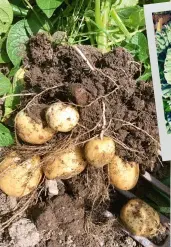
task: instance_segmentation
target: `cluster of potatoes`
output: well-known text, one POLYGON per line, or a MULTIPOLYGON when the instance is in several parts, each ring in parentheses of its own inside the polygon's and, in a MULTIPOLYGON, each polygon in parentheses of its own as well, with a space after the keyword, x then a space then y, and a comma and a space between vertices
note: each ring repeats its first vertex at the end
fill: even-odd
MULTIPOLYGON (((126 162, 116 155, 115 154, 115 143, 111 137, 104 136, 103 138, 95 138, 88 141, 83 148, 78 146, 70 147, 66 150, 61 152, 57 151, 47 155, 41 159, 40 157, 36 155, 27 160, 22 162, 21 157, 15 152, 13 152, 0 163, 0 189, 8 195, 17 197, 21 197, 26 195, 33 191, 38 185, 44 173, 47 179, 68 179, 79 174, 85 169, 87 164, 91 165, 97 168, 102 168, 103 166, 108 165, 110 183, 120 190, 131 190, 136 184, 139 177, 139 165, 134 162, 126 162)), ((43 123, 37 123, 26 114, 24 110, 20 111, 16 116, 15 120, 16 134, 24 141, 31 144, 38 145, 45 143, 51 139, 58 132, 69 132, 79 123, 79 114, 76 108, 68 104, 58 102, 49 106, 45 113, 47 125, 45 127, 43 123)), ((121 210, 121 218, 132 232, 136 234, 143 235, 147 234, 145 230, 139 231, 137 229, 138 220, 134 222, 128 219, 133 219, 133 210, 135 212, 136 202, 130 202, 121 210)), ((148 207, 142 205, 141 215, 138 218, 140 222, 148 217, 148 207)))

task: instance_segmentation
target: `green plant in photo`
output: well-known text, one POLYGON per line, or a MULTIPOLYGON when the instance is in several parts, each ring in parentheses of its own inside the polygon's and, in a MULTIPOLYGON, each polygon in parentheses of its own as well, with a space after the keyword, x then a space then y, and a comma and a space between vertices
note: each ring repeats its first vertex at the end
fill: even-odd
POLYGON ((30 0, 0 0, 0 10, 2 14, 0 16, 0 65, 9 67, 9 72, 6 74, 1 73, 0 78, 0 95, 2 103, 0 107, 1 117, 1 123, 8 128, 8 119, 12 118, 12 115, 20 104, 20 96, 16 96, 22 92, 24 84, 20 87, 14 83, 14 76, 22 64, 22 61, 25 56, 28 42, 30 38, 40 32, 45 32, 56 45, 60 43, 72 45, 79 44, 88 44, 97 47, 100 51, 104 53, 109 51, 116 47, 122 47, 128 50, 134 57, 137 62, 141 64, 142 68, 142 72, 138 80, 151 80, 151 72, 147 39, 146 37, 143 5, 149 1, 127 0, 72 0, 38 0, 34 1, 30 0))

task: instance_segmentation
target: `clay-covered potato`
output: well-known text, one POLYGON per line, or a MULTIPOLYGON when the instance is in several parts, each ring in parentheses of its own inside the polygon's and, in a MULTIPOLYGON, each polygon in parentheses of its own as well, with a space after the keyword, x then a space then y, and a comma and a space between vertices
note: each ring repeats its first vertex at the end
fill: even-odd
POLYGON ((114 157, 109 165, 109 173, 110 183, 114 185, 117 188, 123 190, 130 190, 137 184, 139 176, 139 166, 137 163, 133 162, 125 162, 120 158, 118 156, 114 156, 114 157))
POLYGON ((85 146, 85 155, 86 159, 90 165, 94 166, 98 168, 102 167, 107 164, 111 162, 112 158, 114 157, 115 151, 115 144, 112 138, 108 137, 103 137, 103 139, 97 138, 95 138, 87 142, 85 146))
POLYGON ((86 162, 84 161, 81 148, 77 147, 75 147, 65 151, 58 153, 60 152, 53 153, 49 155, 46 156, 43 161, 43 171, 45 175, 48 179, 53 179, 57 178, 62 179, 68 179, 75 176, 80 173, 84 170, 86 166, 86 162))
POLYGON ((43 144, 50 140, 54 135, 54 131, 49 127, 45 127, 44 128, 43 123, 38 123, 36 122, 27 115, 24 111, 20 111, 16 116, 15 121, 16 132, 19 137, 24 141, 31 144, 43 144))
POLYGON ((149 237, 155 235, 157 232, 160 225, 160 218, 157 212, 150 206, 143 201, 135 198, 128 201, 126 205, 125 204, 121 210, 120 217, 126 228, 133 234, 139 236, 149 237))
POLYGON ((79 120, 79 114, 76 108, 71 105, 62 103, 63 102, 58 102, 49 106, 49 107, 46 112, 46 120, 48 124, 53 130, 61 132, 68 132, 72 130, 77 124, 79 120))
POLYGON ((10 196, 19 197, 25 196, 26 195, 33 191, 38 185, 40 181, 42 176, 42 172, 40 164, 40 157, 38 156, 34 156, 31 158, 21 163, 21 159, 20 156, 13 152, 0 163, 0 189, 5 193, 10 196))

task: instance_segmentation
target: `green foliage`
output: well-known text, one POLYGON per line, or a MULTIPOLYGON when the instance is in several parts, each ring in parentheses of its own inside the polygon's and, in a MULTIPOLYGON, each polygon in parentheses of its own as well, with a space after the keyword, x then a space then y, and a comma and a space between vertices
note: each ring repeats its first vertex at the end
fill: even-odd
POLYGON ((38 32, 42 32, 46 31, 50 32, 51 24, 49 19, 47 18, 45 14, 40 11, 41 10, 36 7, 35 6, 34 11, 29 12, 27 19, 25 21, 25 27, 27 30, 27 31, 31 36, 37 34, 38 32))
MULTIPOLYGON (((139 78, 139 80, 149 80, 151 77, 151 73, 148 48, 147 40, 145 32, 145 22, 143 4, 153 2, 146 0, 142 1, 134 0, 102 0, 75 0, 71 1, 65 0, 37 0, 33 1, 25 0, 0 0, 0 63, 9 63, 14 66, 6 77, 0 73, 0 96, 6 96, 3 107, 4 111, 2 120, 8 118, 20 102, 20 98, 15 96, 9 96, 20 93, 23 90, 24 84, 20 84, 20 81, 15 81, 13 77, 15 77, 26 51, 27 42, 31 36, 35 35, 39 32, 46 32, 54 43, 67 43, 71 45, 76 44, 90 44, 98 48, 103 52, 109 51, 115 47, 120 46, 126 48, 134 57, 136 61, 142 63, 144 73, 139 78)), ((170 108, 170 95, 171 89, 167 87, 164 75, 164 69, 161 65, 160 74, 162 79, 163 91, 163 96, 166 99, 164 103, 167 115, 167 124, 169 131, 171 131, 170 108)), ((165 34, 161 37, 160 33, 161 48, 168 39, 165 34)), ((152 0, 154 3, 163 1, 152 0)))
POLYGON ((123 21, 126 27, 127 26, 129 28, 135 29, 140 27, 144 27, 145 25, 144 13, 143 8, 142 8, 139 6, 131 6, 133 7, 129 7, 121 9, 118 10, 118 14, 123 21))
POLYGON ((53 14, 57 7, 58 7, 62 4, 63 0, 36 0, 36 2, 40 9, 45 13, 48 18, 50 18, 53 14))
POLYGON ((0 146, 3 147, 11 145, 14 143, 14 138, 12 134, 11 133, 8 128, 7 128, 2 124, 0 122, 0 146))
POLYGON ((11 5, 13 12, 14 16, 20 17, 24 17, 27 16, 28 12, 28 9, 26 9, 19 6, 21 5, 16 6, 18 5, 11 4, 11 5))
POLYGON ((18 96, 11 96, 9 95, 20 94, 24 88, 25 83, 23 78, 24 76, 24 71, 23 69, 19 69, 15 74, 14 79, 13 77, 13 82, 10 88, 9 94, 7 95, 10 96, 6 98, 4 106, 5 106, 5 110, 4 112, 3 119, 4 119, 10 115, 15 109, 20 102, 20 97, 18 96))
POLYGON ((135 6, 138 4, 138 0, 125 0, 119 1, 121 0, 116 0, 114 4, 114 7, 115 5, 116 9, 119 8, 122 9, 120 8, 125 8, 135 6))
POLYGON ((6 37, 5 37, 1 39, 0 40, 0 63, 6 63, 10 62, 9 58, 7 54, 6 47, 6 37))
POLYGON ((137 32, 131 39, 127 45, 124 47, 127 48, 139 61, 144 62, 149 58, 148 53, 148 45, 146 36, 142 33, 141 32, 137 32))
POLYGON ((9 79, 1 73, 0 74, 0 96, 2 96, 10 91, 11 84, 9 79))
POLYGON ((13 13, 12 8, 9 2, 7 1, 9 0, 0 0, 0 35, 7 32, 9 28, 12 23, 13 19, 13 13))
POLYGON ((25 27, 25 21, 24 19, 17 22, 17 23, 12 26, 8 34, 7 41, 7 51, 8 55, 14 66, 18 65, 21 61, 25 54, 26 46, 26 44, 29 38, 28 34, 25 27))

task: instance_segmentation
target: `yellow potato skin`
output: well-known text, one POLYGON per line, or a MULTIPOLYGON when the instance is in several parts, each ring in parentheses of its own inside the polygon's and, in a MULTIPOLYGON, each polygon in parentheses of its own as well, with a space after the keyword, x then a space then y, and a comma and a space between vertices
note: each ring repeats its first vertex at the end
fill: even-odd
POLYGON ((120 217, 126 228, 133 234, 138 236, 142 236, 147 237, 154 236, 157 232, 160 225, 160 218, 157 212, 151 207, 143 201, 139 199, 136 198, 134 199, 129 200, 127 204, 123 206, 120 213, 120 217))
POLYGON ((18 197, 22 197, 28 194, 34 190, 38 185, 42 177, 42 172, 40 164, 40 157, 38 156, 34 156, 31 158, 25 161, 21 164, 21 160, 19 156, 17 154, 13 152, 6 158, 0 163, 0 189, 6 194, 10 196, 18 197))
POLYGON ((104 137, 103 139, 97 138, 91 140, 86 143, 85 148, 85 155, 86 159, 90 165, 94 166, 98 168, 102 167, 107 164, 111 162, 112 158, 114 157, 115 151, 115 144, 112 138, 108 137, 104 137))
POLYGON ((117 188, 123 190, 130 190, 137 184, 139 176, 139 166, 137 163, 133 162, 125 162, 120 158, 118 156, 114 156, 114 157, 109 165, 109 173, 110 183, 116 187, 117 188))
POLYGON ((48 179, 53 179, 57 178, 62 179, 68 179, 77 175, 82 172, 85 168, 86 167, 86 163, 83 158, 82 154, 82 150, 78 147, 75 147, 62 152, 61 153, 57 152, 46 156, 43 161, 43 171, 45 175, 48 179))
POLYGON ((16 132, 19 137, 24 141, 31 144, 43 144, 50 140, 54 135, 54 132, 51 128, 47 127, 45 127, 44 129, 43 124, 39 124, 37 123, 32 119, 23 112, 25 111, 21 111, 16 115, 15 122, 16 132))

